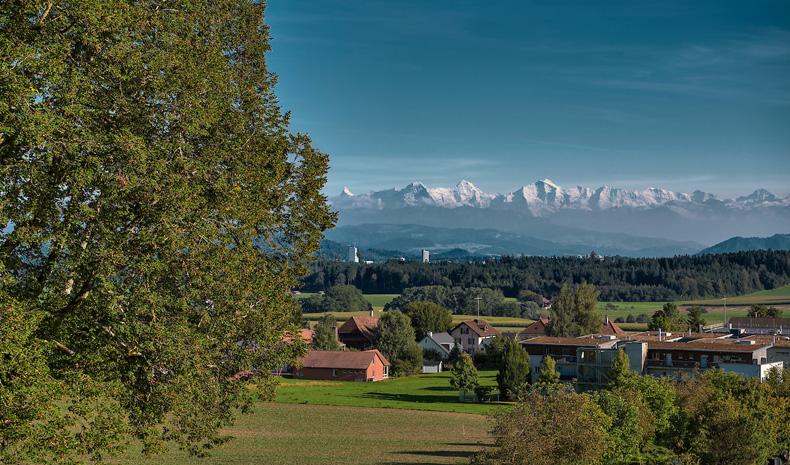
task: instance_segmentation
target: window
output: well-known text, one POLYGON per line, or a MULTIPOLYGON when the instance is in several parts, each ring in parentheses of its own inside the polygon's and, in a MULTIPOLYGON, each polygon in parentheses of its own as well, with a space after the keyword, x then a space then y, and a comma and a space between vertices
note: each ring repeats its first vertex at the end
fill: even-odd
POLYGON ((470 345, 474 345, 474 339, 472 338, 468 338, 468 344, 470 345))
POLYGON ((336 377, 338 376, 338 369, 333 369, 333 376, 336 377))
POLYGON ((570 349, 565 348, 567 349, 562 349, 562 355, 565 356, 570 356, 570 349))

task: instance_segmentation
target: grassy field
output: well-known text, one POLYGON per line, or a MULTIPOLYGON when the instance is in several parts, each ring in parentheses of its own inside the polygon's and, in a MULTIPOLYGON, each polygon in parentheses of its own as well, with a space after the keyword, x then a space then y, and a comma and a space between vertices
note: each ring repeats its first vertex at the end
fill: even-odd
MULTIPOLYGON (((727 306, 750 306, 754 304, 772 306, 770 305, 781 306, 790 305, 790 284, 776 289, 758 292, 742 296, 732 297, 727 297, 727 306)), ((724 301, 720 299, 714 299, 702 300, 687 302, 690 304, 694 304, 706 306, 718 306, 723 307, 724 301)))
POLYGON ((145 460, 139 453, 140 446, 134 443, 125 456, 109 460, 109 463, 135 465, 186 464, 190 465, 293 464, 445 464, 468 463, 468 457, 493 441, 486 434, 491 425, 487 416, 459 413, 338 406, 273 403, 259 403, 253 414, 241 415, 235 426, 224 431, 236 439, 212 452, 212 457, 205 459, 190 458, 183 452, 175 451, 145 460))
MULTIPOLYGON (((394 379, 373 383, 366 383, 283 379, 277 390, 277 403, 311 404, 410 409, 476 414, 487 414, 496 409, 497 404, 458 403, 458 391, 452 389, 449 382, 449 371, 438 374, 424 374, 401 379, 394 379)), ((496 387, 496 370, 480 370, 480 384, 496 387)))

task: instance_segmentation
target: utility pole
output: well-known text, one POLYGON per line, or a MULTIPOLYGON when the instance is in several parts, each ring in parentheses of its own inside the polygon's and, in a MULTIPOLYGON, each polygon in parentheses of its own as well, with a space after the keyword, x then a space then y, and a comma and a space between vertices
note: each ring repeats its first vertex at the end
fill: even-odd
POLYGON ((727 298, 725 297, 723 298, 724 304, 724 322, 725 330, 727 327, 727 315, 726 313, 727 309, 726 304, 727 298))
POLYGON ((480 298, 479 296, 473 299, 477 301, 477 318, 479 321, 479 316, 480 304, 481 296, 480 298))

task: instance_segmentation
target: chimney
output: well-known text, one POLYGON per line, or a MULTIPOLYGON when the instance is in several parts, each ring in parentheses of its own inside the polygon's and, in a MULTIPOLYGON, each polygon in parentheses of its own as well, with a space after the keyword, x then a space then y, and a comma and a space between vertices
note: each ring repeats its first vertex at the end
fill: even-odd
POLYGON ((370 310, 370 316, 373 317, 374 315, 374 311, 372 310, 370 310))
POLYGON ((427 337, 431 338, 433 334, 432 331, 427 331, 427 337))
POLYGON ((608 326, 609 326, 609 318, 607 314, 605 317, 605 325, 608 326))

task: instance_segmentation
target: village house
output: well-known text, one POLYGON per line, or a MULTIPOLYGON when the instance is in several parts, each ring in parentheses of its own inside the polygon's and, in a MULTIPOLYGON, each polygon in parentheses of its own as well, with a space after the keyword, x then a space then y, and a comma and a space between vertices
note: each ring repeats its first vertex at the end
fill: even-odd
POLYGON ((463 321, 451 330, 450 334, 463 351, 471 355, 489 345, 494 336, 498 335, 501 333, 484 320, 476 319, 475 320, 463 321))
POLYGON ((307 356, 299 358, 297 365, 293 371, 294 379, 323 380, 350 381, 379 381, 388 378, 390 364, 378 350, 373 349, 361 352, 347 351, 309 351, 307 356))
POLYGON ((373 315, 373 311, 371 311, 369 316, 355 316, 348 319, 343 325, 338 328, 337 333, 338 340, 350 348, 361 350, 369 349, 373 342, 373 329, 378 326, 378 318, 373 315))
POLYGON ((448 359, 452 349, 456 344, 454 339, 448 332, 438 333, 434 333, 428 330, 426 337, 417 343, 424 349, 433 349, 437 351, 441 354, 441 359, 448 359))

